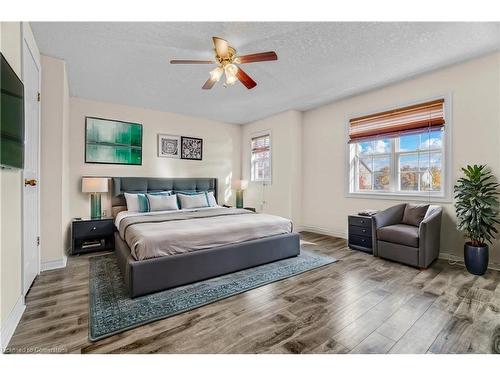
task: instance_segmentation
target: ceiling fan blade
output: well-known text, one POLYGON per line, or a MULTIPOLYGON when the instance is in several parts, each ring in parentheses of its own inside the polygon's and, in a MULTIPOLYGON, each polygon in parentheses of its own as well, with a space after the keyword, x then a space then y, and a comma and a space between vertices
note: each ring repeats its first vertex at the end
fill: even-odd
POLYGON ((207 90, 212 88, 215 84, 217 81, 215 79, 209 78, 201 88, 207 90))
POLYGON ((221 38, 217 37, 213 37, 213 41, 217 55, 221 58, 223 58, 227 57, 229 50, 229 46, 227 41, 221 38))
POLYGON ((170 60, 170 63, 173 64, 212 64, 216 63, 214 61, 206 60, 188 60, 176 59, 174 60, 170 60))
POLYGON ((237 78, 239 79, 241 83, 247 87, 247 89, 251 89, 255 87, 257 84, 252 78, 245 73, 242 69, 238 67, 238 70, 236 74, 237 78))
POLYGON ((270 51, 268 52, 258 53, 241 56, 237 57, 237 61, 234 61, 241 64, 247 63, 250 63, 264 61, 271 61, 276 60, 278 59, 277 55, 274 51, 270 51))

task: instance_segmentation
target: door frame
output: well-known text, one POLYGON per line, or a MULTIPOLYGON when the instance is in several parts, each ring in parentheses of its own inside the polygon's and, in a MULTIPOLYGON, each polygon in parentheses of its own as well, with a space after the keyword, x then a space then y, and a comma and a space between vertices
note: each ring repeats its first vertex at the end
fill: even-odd
MULTIPOLYGON (((25 59, 29 57, 33 59, 38 69, 38 84, 39 92, 41 92, 41 59, 39 50, 30 27, 28 23, 22 21, 21 32, 21 78, 24 84, 25 68, 25 59), (26 46, 31 56, 25 56, 25 46, 26 46)), ((24 180, 24 170, 21 174, 22 197, 21 216, 22 237, 21 242, 22 247, 21 278, 22 294, 24 297, 26 293, 25 290, 26 288, 24 274, 25 276, 25 256, 24 235, 25 231, 24 218, 25 191, 24 180)), ((38 135, 38 177, 40 181, 41 165, 41 101, 38 101, 38 108, 39 111, 38 124, 39 131, 38 135)), ((40 236, 41 229, 40 216, 40 200, 41 196, 40 191, 40 183, 39 181, 37 192, 38 215, 37 220, 38 232, 38 236, 40 236)), ((41 268, 41 241, 38 250, 38 274, 40 274, 41 268)))

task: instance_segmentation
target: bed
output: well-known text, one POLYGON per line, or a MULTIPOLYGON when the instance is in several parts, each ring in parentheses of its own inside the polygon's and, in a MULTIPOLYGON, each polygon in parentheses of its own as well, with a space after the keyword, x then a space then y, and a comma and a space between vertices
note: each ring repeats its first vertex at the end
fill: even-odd
POLYGON ((112 210, 116 225, 115 238, 115 251, 123 277, 131 298, 214 277, 263 264, 299 255, 300 247, 299 235, 292 231, 291 223, 285 219, 269 215, 257 214, 247 210, 217 207, 206 209, 180 210, 183 212, 140 214, 127 214, 124 193, 152 193, 164 191, 183 192, 193 192, 210 191, 217 198, 217 178, 165 178, 113 177, 112 210))

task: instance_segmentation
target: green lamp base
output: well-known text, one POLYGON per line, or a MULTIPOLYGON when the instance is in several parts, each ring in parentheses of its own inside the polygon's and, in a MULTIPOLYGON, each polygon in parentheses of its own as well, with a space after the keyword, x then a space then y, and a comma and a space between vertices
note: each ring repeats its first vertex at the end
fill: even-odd
POLYGON ((236 208, 243 208, 243 190, 237 190, 236 193, 236 208))
POLYGON ((98 193, 91 193, 91 215, 90 215, 92 219, 101 218, 102 214, 101 213, 101 195, 98 193))

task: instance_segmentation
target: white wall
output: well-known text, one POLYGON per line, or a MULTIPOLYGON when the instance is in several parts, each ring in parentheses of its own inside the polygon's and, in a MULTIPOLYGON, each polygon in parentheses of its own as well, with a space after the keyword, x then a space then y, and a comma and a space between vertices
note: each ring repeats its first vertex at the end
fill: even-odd
MULTIPOLYGON (((304 112, 303 117, 303 141, 302 176, 303 182, 302 223, 311 229, 320 229, 338 235, 345 236, 347 229, 347 215, 365 208, 382 209, 400 202, 391 200, 347 198, 345 194, 344 178, 347 172, 345 154, 345 123, 349 116, 358 113, 364 113, 449 93, 452 98, 452 110, 451 123, 446 125, 452 127, 452 170, 453 182, 459 177, 461 167, 471 163, 487 164, 496 176, 500 178, 500 76, 499 72, 500 54, 496 53, 464 63, 443 69, 383 88, 304 112)), ((443 204, 444 210, 442 229, 441 252, 463 257, 463 236, 455 228, 456 218, 452 202, 443 204)), ((500 262, 500 247, 497 240, 490 254, 492 261, 500 262)))
POLYGON ((62 108, 63 114, 62 139, 63 137, 62 150, 62 179, 63 183, 62 190, 62 201, 67 203, 63 205, 62 218, 62 222, 63 224, 61 230, 64 243, 64 249, 69 249, 71 240, 71 231, 65 223, 67 223, 71 220, 70 206, 67 202, 71 201, 69 193, 70 189, 70 141, 70 98, 68 80, 66 67, 65 65, 63 83, 63 104, 62 108))
POLYGON ((41 92, 42 96, 41 107, 41 169, 40 173, 41 221, 40 235, 41 241, 41 256, 42 270, 51 262, 63 262, 66 251, 69 247, 68 234, 69 208, 68 185, 69 181, 68 172, 69 122, 68 124, 69 98, 65 62, 62 60, 42 55, 41 61, 42 69, 42 75, 41 92))
MULTIPOLYGON (((1 325, 3 330, 5 323, 22 294, 21 263, 22 256, 21 247, 22 229, 21 218, 22 190, 22 175, 20 170, 12 169, 0 169, 1 193, 1 232, 0 236, 1 250, 1 299, 1 325)), ((18 76, 21 77, 21 22, 1 22, 0 26, 1 30, 1 51, 18 76)))
MULTIPOLYGON (((70 213, 71 217, 82 217, 89 216, 90 207, 88 195, 81 193, 81 176, 130 176, 153 177, 217 177, 219 185, 219 204, 232 203, 234 199, 230 186, 232 177, 240 175, 240 126, 227 124, 188 116, 114 104, 87 100, 79 98, 70 98, 70 105, 69 178, 70 176, 69 195, 70 213), (143 127, 143 162, 142 166, 93 164, 85 164, 84 159, 85 116, 92 116, 141 123, 143 127), (199 161, 164 158, 157 157, 157 133, 190 136, 203 138, 203 160, 199 161)), ((103 209, 110 213, 110 193, 103 197, 103 209)))
POLYGON ((250 207, 254 207, 260 211, 278 215, 292 219, 297 226, 301 220, 301 205, 302 185, 301 181, 302 161, 302 145, 301 141, 302 127, 302 114, 297 111, 287 111, 256 122, 242 125, 242 179, 250 181, 251 138, 257 133, 264 131, 270 131, 271 135, 272 165, 272 184, 263 188, 261 183, 249 183, 249 187, 244 194, 244 205, 250 207), (262 205, 264 199, 267 203, 262 205))

